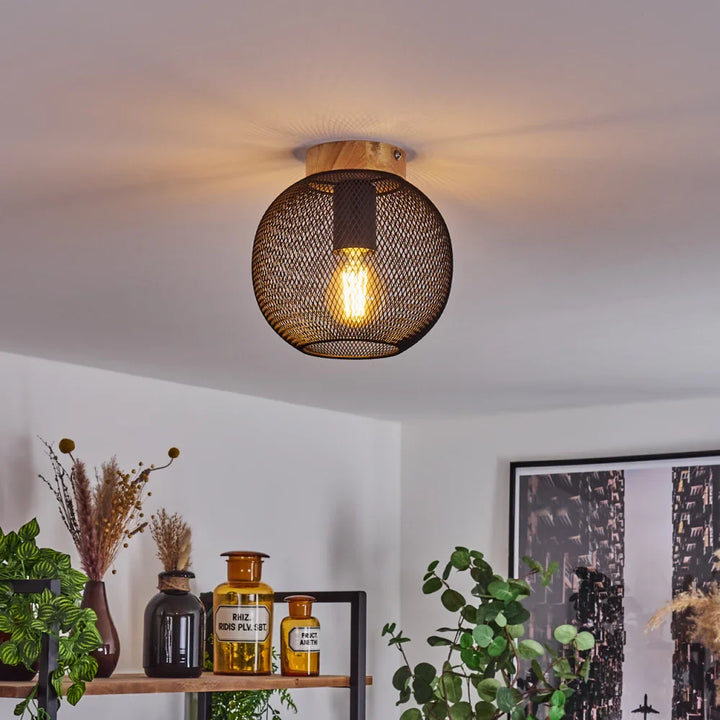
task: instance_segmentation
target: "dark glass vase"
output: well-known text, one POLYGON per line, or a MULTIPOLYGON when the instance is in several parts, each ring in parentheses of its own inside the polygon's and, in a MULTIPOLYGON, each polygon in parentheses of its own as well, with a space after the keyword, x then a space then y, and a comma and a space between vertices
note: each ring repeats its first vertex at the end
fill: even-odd
POLYGON ((96 677, 106 678, 111 676, 117 665, 120 654, 120 645, 117 631, 109 611, 104 581, 95 581, 91 580, 86 583, 81 604, 81 608, 90 608, 94 610, 97 616, 97 628, 102 640, 101 646, 95 651, 91 653, 98 663, 98 669, 96 677))
POLYGON ((158 585, 160 592, 147 603, 144 615, 143 662, 146 675, 150 677, 199 677, 203 671, 204 651, 204 608, 199 599, 189 591, 189 579, 194 577, 193 573, 185 571, 160 572, 158 585))

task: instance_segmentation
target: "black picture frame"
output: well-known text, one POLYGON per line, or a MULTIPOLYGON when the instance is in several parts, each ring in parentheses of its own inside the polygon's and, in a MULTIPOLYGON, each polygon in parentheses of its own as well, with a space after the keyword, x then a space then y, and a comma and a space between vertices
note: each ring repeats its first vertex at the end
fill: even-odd
POLYGON ((546 590, 533 580, 534 592, 528 602, 531 613, 528 632, 536 639, 549 642, 548 629, 566 621, 594 632, 599 643, 593 654, 591 680, 566 708, 576 720, 620 719, 629 713, 655 713, 673 719, 703 720, 720 718, 715 707, 715 679, 720 676, 719 661, 701 646, 687 641, 687 619, 677 616, 663 629, 647 634, 643 631, 650 615, 680 591, 693 587, 706 590, 714 580, 712 552, 720 548, 720 450, 514 462, 510 463, 509 576, 523 576, 520 558, 527 554, 542 562, 557 560, 561 566, 546 590))

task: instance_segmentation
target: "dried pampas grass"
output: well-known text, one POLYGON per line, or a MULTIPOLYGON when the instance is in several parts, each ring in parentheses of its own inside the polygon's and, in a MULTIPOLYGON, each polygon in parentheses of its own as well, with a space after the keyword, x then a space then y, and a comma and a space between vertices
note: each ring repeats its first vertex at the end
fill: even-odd
POLYGON ((647 625, 647 629, 651 630, 660 626, 669 615, 675 612, 689 612, 688 620, 689 640, 700 643, 710 650, 713 654, 720 655, 720 589, 717 583, 713 583, 707 591, 693 589, 679 594, 668 603, 653 614, 647 625))
MULTIPOLYGON (((713 582, 706 591, 694 588, 679 594, 652 615, 646 626, 646 632, 658 628, 668 616, 675 612, 684 613, 689 641, 701 644, 715 656, 720 658, 720 588, 717 582, 713 582)), ((714 559, 712 570, 716 572, 720 570, 720 550, 716 550, 713 555, 714 559)), ((720 676, 715 680, 715 688, 716 696, 720 697, 720 676)))
POLYGON ((69 455, 72 463, 69 471, 64 467, 51 444, 41 439, 45 446, 53 468, 53 477, 39 476, 55 495, 60 515, 73 540, 79 554, 82 568, 91 580, 100 581, 113 564, 120 549, 127 546, 129 538, 142 531, 148 524, 144 519, 142 504, 146 494, 146 486, 152 472, 168 467, 179 454, 177 447, 168 450, 169 462, 159 467, 152 465, 137 472, 134 468, 129 474, 121 470, 115 457, 101 465, 101 472, 95 471, 95 483, 90 480, 85 464, 73 455, 75 444, 71 439, 63 438, 58 445, 59 452, 69 455))

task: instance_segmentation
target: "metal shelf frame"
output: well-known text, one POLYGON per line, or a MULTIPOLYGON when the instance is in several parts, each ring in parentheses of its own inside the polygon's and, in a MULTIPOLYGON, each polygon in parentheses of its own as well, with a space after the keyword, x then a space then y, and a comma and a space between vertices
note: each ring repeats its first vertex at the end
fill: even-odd
MULTIPOLYGON (((288 591, 274 593, 275 604, 284 603, 287 596, 302 594, 312 595, 318 603, 345 603, 350 605, 350 709, 349 720, 366 720, 366 668, 367 600, 365 591, 288 591)), ((58 635, 56 626, 55 633, 43 634, 38 669, 39 674, 37 700, 39 709, 45 711, 48 720, 57 720, 58 706, 58 698, 50 681, 51 674, 58 668, 58 635)), ((47 588, 55 595, 60 594, 61 588, 59 579, 9 581, 15 593, 22 594, 40 593, 47 588)), ((198 720, 209 720, 210 716, 212 692, 198 692, 198 720)), ((203 594, 205 600, 208 594, 203 594)))

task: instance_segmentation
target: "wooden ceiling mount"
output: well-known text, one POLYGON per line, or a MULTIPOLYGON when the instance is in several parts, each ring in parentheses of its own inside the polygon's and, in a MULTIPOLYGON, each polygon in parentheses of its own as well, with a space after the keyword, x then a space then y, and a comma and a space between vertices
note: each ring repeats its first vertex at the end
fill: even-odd
POLYGON ((366 169, 392 173, 406 178, 406 154, 403 149, 388 143, 372 141, 361 141, 349 140, 323 143, 309 148, 306 154, 306 175, 335 170, 351 170, 366 169))

